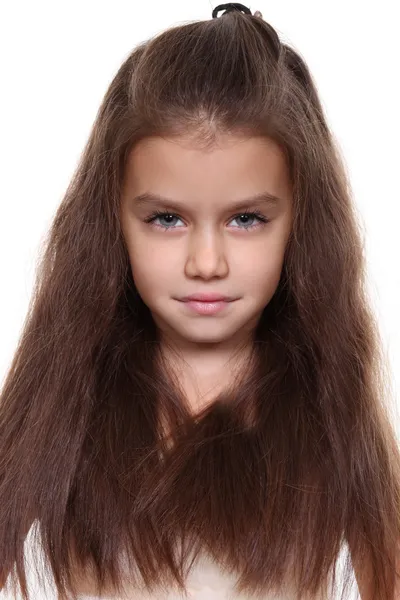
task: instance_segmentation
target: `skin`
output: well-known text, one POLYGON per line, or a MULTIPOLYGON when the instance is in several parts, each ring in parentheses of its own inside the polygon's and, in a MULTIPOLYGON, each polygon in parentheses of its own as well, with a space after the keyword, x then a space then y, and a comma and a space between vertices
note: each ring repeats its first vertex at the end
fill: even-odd
POLYGON ((251 340, 263 310, 275 293, 280 278, 285 250, 291 229, 292 215, 292 189, 285 157, 278 145, 270 139, 226 135, 220 137, 212 150, 203 150, 188 138, 146 138, 135 146, 128 157, 121 198, 121 223, 136 287, 160 331, 162 352, 177 373, 193 406, 199 407, 209 395, 225 385, 241 365, 245 366, 251 346, 251 340), (220 293, 237 299, 215 316, 192 313, 178 298, 198 292, 220 293), (233 205, 239 201, 266 191, 280 199, 275 207, 254 202, 247 211, 257 210, 271 222, 264 223, 254 216, 243 217, 243 210, 233 210, 233 205), (135 197, 146 192, 161 195, 180 205, 179 211, 169 204, 139 204, 135 197), (172 216, 158 216, 151 224, 144 221, 153 214, 156 209, 172 216))

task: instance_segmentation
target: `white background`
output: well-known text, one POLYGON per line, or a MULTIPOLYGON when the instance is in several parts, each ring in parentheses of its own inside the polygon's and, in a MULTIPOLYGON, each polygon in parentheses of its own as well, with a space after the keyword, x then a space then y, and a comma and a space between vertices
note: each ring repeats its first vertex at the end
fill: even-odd
MULTIPOLYGON (((112 0, 25 1, 9 2, 2 0, 0 7, 0 51, 1 73, 0 114, 0 267, 1 283, 0 306, 0 385, 10 364, 27 309, 35 274, 35 263, 41 241, 62 198, 92 125, 96 112, 109 83, 123 61, 136 44, 173 25, 199 19, 208 19, 218 2, 166 0, 147 2, 112 0)), ((294 46, 304 57, 314 75, 329 122, 338 140, 350 174, 354 197, 366 231, 366 252, 371 300, 377 314, 391 370, 393 391, 397 410, 400 402, 400 288, 399 171, 400 103, 397 1, 382 0, 378 3, 358 0, 335 0, 329 3, 313 0, 259 1, 254 4, 245 3, 252 11, 261 10, 264 19, 273 25, 284 41, 294 46)), ((400 422, 395 422, 396 431, 400 433, 400 422)))
MULTIPOLYGON (((103 95, 120 65, 136 44, 173 25, 199 19, 208 19, 218 2, 166 0, 147 2, 108 0, 29 1, 3 2, 0 6, 0 58, 1 64, 0 135, 0 263, 1 283, 0 306, 0 385, 9 366, 26 312, 35 274, 35 263, 41 241, 61 200, 88 135, 103 95)), ((378 317, 392 375, 395 403, 399 405, 400 353, 400 307, 399 152, 400 121, 399 64, 397 2, 385 0, 378 3, 356 0, 335 0, 330 3, 313 0, 258 1, 247 5, 252 11, 261 10, 264 19, 272 24, 285 42, 292 44, 304 57, 314 75, 330 125, 340 144, 350 175, 356 203, 365 227, 367 263, 371 298, 378 317)))

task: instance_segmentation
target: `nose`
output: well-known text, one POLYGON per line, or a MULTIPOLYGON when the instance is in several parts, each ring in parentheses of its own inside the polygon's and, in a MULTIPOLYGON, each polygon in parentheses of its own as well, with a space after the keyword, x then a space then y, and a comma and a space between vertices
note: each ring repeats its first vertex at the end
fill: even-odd
POLYGON ((222 278, 226 276, 228 272, 228 265, 223 246, 223 243, 219 237, 208 231, 200 233, 193 237, 189 243, 189 248, 188 255, 185 267, 185 274, 189 277, 200 277, 204 279, 210 279, 216 277, 222 278))

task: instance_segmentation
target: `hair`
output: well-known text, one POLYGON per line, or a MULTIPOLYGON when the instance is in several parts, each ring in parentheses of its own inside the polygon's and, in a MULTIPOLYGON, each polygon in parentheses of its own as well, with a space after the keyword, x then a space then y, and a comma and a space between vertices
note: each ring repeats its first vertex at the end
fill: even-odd
POLYGON ((0 581, 20 585, 24 600, 29 597, 22 549, 28 530, 38 523, 38 538, 60 594, 75 594, 74 571, 91 572, 100 594, 109 584, 120 593, 127 578, 150 589, 175 583, 184 592, 188 558, 206 548, 222 568, 238 574, 237 591, 255 594, 281 588, 290 576, 298 598, 315 597, 331 580, 336 586, 339 549, 348 543, 342 598, 348 592, 351 564, 371 564, 376 599, 393 599, 400 532, 400 459, 391 415, 389 366, 367 290, 362 227, 353 202, 349 178, 339 149, 329 128, 310 71, 299 53, 281 41, 276 31, 260 17, 232 11, 222 17, 175 26, 138 45, 123 62, 105 94, 86 145, 45 240, 28 313, 0 394, 0 581), (254 360, 238 382, 216 395, 212 403, 195 416, 189 414, 179 382, 161 361, 159 331, 135 287, 120 220, 121 192, 127 155, 138 141, 150 136, 189 136, 200 146, 211 149, 221 134, 268 137, 276 142, 285 154, 293 187, 293 223, 277 291, 264 309, 251 344, 254 360), (170 427, 169 436, 159 432, 157 414, 163 414, 170 427), (249 425, 245 417, 254 408, 255 420, 249 425))

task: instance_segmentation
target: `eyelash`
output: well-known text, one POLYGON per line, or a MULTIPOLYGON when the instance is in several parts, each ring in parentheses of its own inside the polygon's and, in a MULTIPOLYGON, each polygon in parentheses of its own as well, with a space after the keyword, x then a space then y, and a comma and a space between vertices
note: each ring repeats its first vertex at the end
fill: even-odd
MULTIPOLYGON (((237 229, 252 230, 261 227, 270 222, 263 214, 256 210, 245 210, 233 216, 232 219, 233 220, 244 215, 248 216, 255 217, 260 221, 255 225, 241 227, 237 227, 237 229)), ((171 216, 181 218, 173 212, 161 211, 156 210, 148 217, 144 221, 152 225, 153 227, 160 228, 166 231, 167 230, 175 229, 176 227, 172 226, 170 227, 166 227, 162 225, 157 225, 153 222, 158 218, 164 216, 171 216)))

